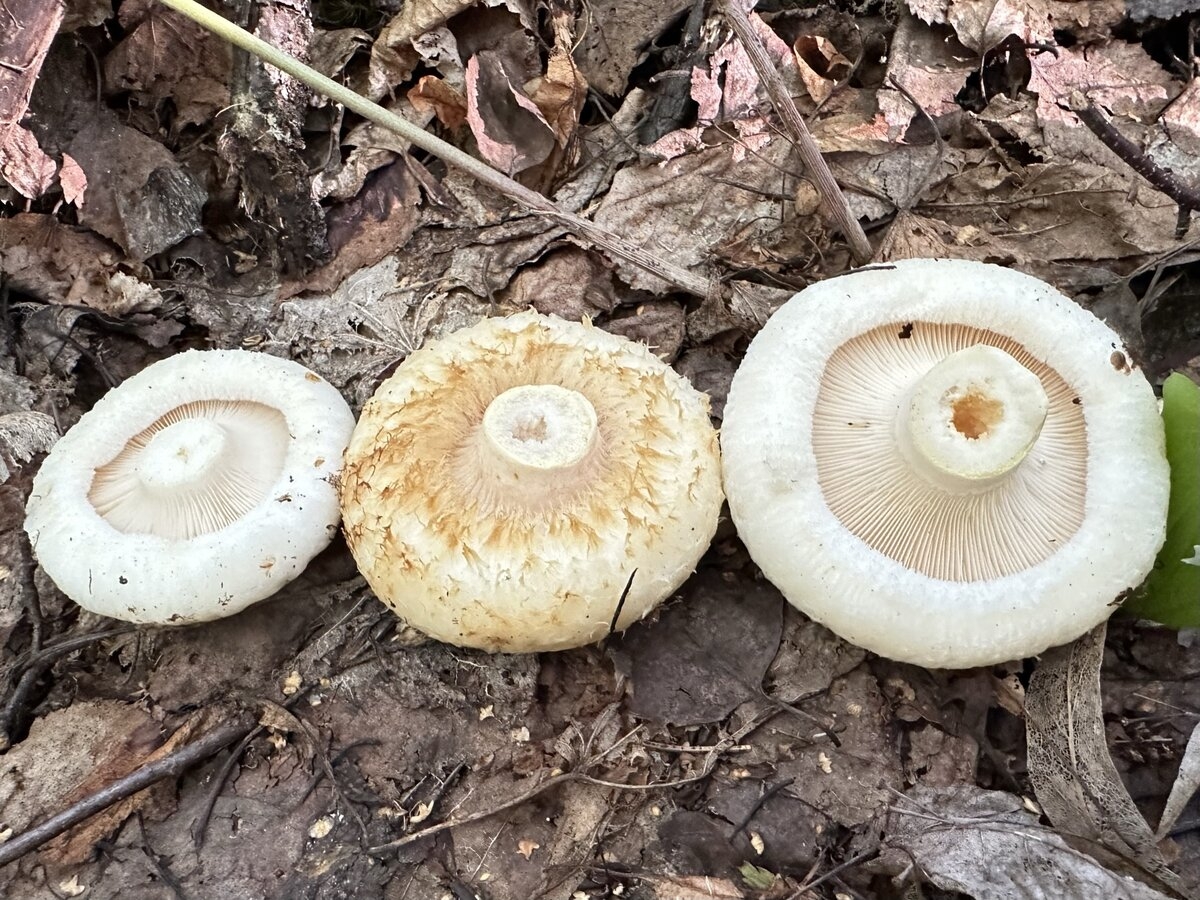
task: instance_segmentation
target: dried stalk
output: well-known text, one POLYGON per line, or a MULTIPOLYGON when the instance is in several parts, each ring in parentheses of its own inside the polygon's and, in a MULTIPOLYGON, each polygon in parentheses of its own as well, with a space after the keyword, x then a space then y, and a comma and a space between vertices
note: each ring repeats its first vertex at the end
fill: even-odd
POLYGON ((796 148, 808 174, 813 180, 830 214, 848 241, 857 263, 866 263, 871 259, 873 251, 865 234, 807 127, 738 0, 722 0, 721 11, 746 50, 752 65, 765 87, 773 105, 796 143, 796 148))
POLYGON ((401 117, 314 70, 192 0, 160 0, 166 5, 181 13, 224 40, 250 53, 367 119, 398 134, 413 145, 468 173, 478 181, 503 194, 521 206, 566 228, 579 237, 697 297, 706 298, 712 289, 709 280, 647 252, 588 220, 560 208, 548 199, 401 117))

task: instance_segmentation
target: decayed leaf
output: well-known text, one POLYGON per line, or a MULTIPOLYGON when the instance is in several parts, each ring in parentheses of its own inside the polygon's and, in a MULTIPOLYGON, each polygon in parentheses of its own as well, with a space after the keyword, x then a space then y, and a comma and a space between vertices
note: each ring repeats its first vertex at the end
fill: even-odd
POLYGON ((820 103, 827 99, 838 82, 842 81, 849 74, 852 64, 829 39, 821 36, 801 36, 793 46, 793 53, 803 82, 810 96, 815 102, 820 103))
POLYGON ((32 133, 18 125, 25 115, 34 85, 52 41, 62 23, 65 7, 62 0, 9 0, 0 11, 0 127, 0 175, 25 197, 35 199, 50 188, 57 166, 41 149, 32 133))
POLYGON ((527 169, 545 160, 555 145, 554 132, 534 102, 511 83, 500 56, 492 51, 481 51, 469 60, 467 68, 467 119, 478 144, 481 155, 490 163, 510 175, 527 169))
MULTIPOLYGON (((743 144, 735 140, 659 164, 628 165, 619 171, 594 216, 596 223, 651 252, 664 254, 682 267, 698 267, 717 254, 731 267, 777 269, 778 260, 805 256, 811 249, 811 239, 806 238, 804 228, 821 226, 811 220, 801 221, 792 215, 780 219, 780 201, 775 197, 781 186, 781 172, 791 171, 793 163, 791 143, 776 139, 748 155, 743 144)), ((661 279, 620 261, 617 269, 632 287, 655 292, 669 288, 661 279)))
POLYGON ((443 79, 433 75, 427 75, 420 78, 417 84, 407 94, 408 100, 420 111, 434 114, 445 127, 452 130, 459 128, 467 122, 467 100, 462 94, 443 79))
POLYGON ((200 227, 200 213, 207 196, 205 189, 164 146, 141 133, 120 123, 115 116, 101 116, 85 125, 71 142, 70 153, 88 176, 89 191, 79 214, 80 222, 120 245, 134 259, 143 260, 197 232, 200 227))
POLYGON ((1170 896, 1129 878, 1107 870, 1087 855, 1072 848, 1063 838, 1041 825, 1017 796, 967 785, 940 788, 915 787, 893 805, 884 838, 884 847, 902 850, 939 889, 964 892, 977 900, 1078 900, 1167 900, 1170 896))
MULTIPOLYGON (((160 743, 159 726, 144 710, 115 700, 76 701, 71 706, 51 713, 33 723, 25 740, 8 750, 0 760, 0 821, 19 832, 139 766, 160 743)), ((72 842, 81 831, 68 832, 57 846, 61 849, 63 842, 72 842)), ((145 802, 144 792, 126 802, 137 805, 145 802)), ((84 825, 93 841, 101 831, 84 825)), ((114 824, 110 816, 104 817, 109 828, 114 824)))
POLYGON ((775 590, 762 584, 727 583, 709 573, 692 579, 687 602, 669 606, 654 623, 633 625, 623 636, 620 647, 633 682, 632 712, 639 717, 674 724, 699 724, 721 720, 738 704, 762 694, 761 681, 779 645, 782 632, 783 597, 775 590))
POLYGON ((11 474, 36 455, 47 452, 58 439, 58 430, 52 418, 42 413, 33 411, 24 411, 0 415, 0 485, 9 479, 11 474))
POLYGON ((1116 115, 1142 119, 1154 118, 1178 89, 1170 74, 1147 54, 1141 46, 1120 41, 1113 41, 1098 47, 1058 48, 1057 54, 1043 53, 1030 56, 1032 71, 1027 89, 1038 96, 1037 112, 1040 123, 1059 122, 1077 123, 1075 115, 1061 106, 1075 89, 1084 91, 1092 102, 1116 115))
POLYGON ((670 23, 692 5, 689 0, 600 0, 590 4, 585 29, 574 55, 590 84, 604 95, 617 96, 623 94, 629 74, 644 56, 647 47, 670 23))
POLYGON ((1146 582, 1144 592, 1126 605, 1131 612, 1179 628, 1200 626, 1200 566, 1186 563, 1200 543, 1200 388, 1185 375, 1174 372, 1163 384, 1163 417, 1166 435, 1167 456, 1171 470, 1171 488, 1166 541, 1146 582))
POLYGON ((587 82, 571 55, 571 50, 575 42, 573 30, 574 16, 563 10, 556 9, 552 14, 555 42, 547 63, 545 75, 535 80, 529 95, 551 128, 560 147, 567 147, 572 140, 579 126, 579 115, 587 95, 587 82))
POLYGON ((1120 779, 1106 744, 1100 692, 1100 672, 1107 626, 1105 622, 1071 644, 1047 650, 1033 675, 1026 697, 1026 711, 1029 773, 1040 806, 1057 829, 1068 837, 1081 839, 1089 852, 1134 866, 1148 883, 1179 892, 1181 881, 1168 867, 1147 824, 1120 779))
POLYGON ((734 884, 726 879, 702 875, 700 876, 673 876, 654 883, 653 887, 655 900, 742 900, 746 895, 734 884))
POLYGON ((1192 797, 1200 788, 1200 722, 1194 728, 1188 743, 1175 781, 1173 785, 1156 831, 1156 836, 1160 841, 1167 836, 1192 797))

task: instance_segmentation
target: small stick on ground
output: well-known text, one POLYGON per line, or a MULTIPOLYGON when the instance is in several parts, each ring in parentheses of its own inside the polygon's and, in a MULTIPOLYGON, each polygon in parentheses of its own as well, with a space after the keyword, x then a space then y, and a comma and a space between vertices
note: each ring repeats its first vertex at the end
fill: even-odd
POLYGON ((178 750, 137 769, 76 803, 42 823, 0 844, 0 866, 14 861, 44 844, 75 825, 163 779, 178 776, 195 764, 203 761, 224 747, 247 734, 255 723, 250 717, 243 715, 226 724, 214 729, 202 737, 178 750))
POLYGON ((754 69, 766 88, 772 103, 796 143, 797 150, 809 176, 824 200, 831 215, 846 238, 857 262, 864 263, 870 260, 873 251, 865 234, 834 177, 753 27, 746 13, 740 6, 738 0, 722 0, 720 10, 745 48, 754 69))
POLYGON ((1068 99, 1067 106, 1100 141, 1155 188, 1179 205, 1180 213, 1177 237, 1183 237, 1192 211, 1200 210, 1200 190, 1184 183, 1171 171, 1160 165, 1135 143, 1121 133, 1105 116, 1103 112, 1080 91, 1074 91, 1068 99))

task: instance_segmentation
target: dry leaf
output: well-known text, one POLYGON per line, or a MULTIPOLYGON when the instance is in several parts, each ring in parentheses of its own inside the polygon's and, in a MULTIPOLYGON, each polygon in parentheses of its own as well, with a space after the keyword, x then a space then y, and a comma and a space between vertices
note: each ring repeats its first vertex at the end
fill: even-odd
POLYGON ((1155 837, 1121 780, 1107 748, 1100 692, 1100 677, 1107 623, 1103 623, 1071 644, 1046 651, 1034 673, 1026 697, 1026 711, 1029 773, 1039 804, 1054 826, 1065 836, 1082 839, 1090 853, 1114 857, 1141 870, 1144 881, 1179 891, 1182 883, 1168 867, 1156 844, 1155 837))
POLYGON ((482 51, 469 59, 467 67, 467 121, 478 143, 480 154, 492 165, 511 175, 529 168, 545 160, 555 145, 555 134, 535 103, 512 83, 505 69, 502 57, 493 51, 482 51))
POLYGON ((746 896, 733 882, 713 876, 696 875, 692 876, 673 876, 661 881, 656 881, 653 886, 655 900, 741 900, 746 896))
POLYGON ((54 421, 50 416, 36 411, 19 411, 0 416, 0 484, 4 483, 15 472, 37 455, 48 452, 58 438, 59 433, 54 421))
POLYGON ((1193 796, 1200 788, 1200 722, 1194 729, 1187 745, 1180 767, 1163 812, 1155 836, 1160 840, 1166 837, 1193 796))
POLYGON ((811 98, 818 103, 824 102, 833 91, 835 86, 848 76, 852 63, 827 38, 820 36, 800 36, 793 46, 793 53, 801 78, 811 98))
POLYGON ((978 900, 1130 900, 1170 900, 1167 895, 1127 877, 1108 871, 1087 855, 1073 849, 1063 838, 1038 823, 1037 817, 1025 809, 1020 798, 1002 792, 987 791, 969 784, 942 788, 915 787, 893 805, 884 837, 884 847, 898 849, 905 854, 897 867, 917 865, 925 877, 942 890, 962 892, 978 900))

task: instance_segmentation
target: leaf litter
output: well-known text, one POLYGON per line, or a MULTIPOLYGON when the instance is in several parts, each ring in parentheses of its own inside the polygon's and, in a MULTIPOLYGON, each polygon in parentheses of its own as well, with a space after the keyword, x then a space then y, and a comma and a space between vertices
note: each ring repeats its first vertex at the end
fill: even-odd
MULTIPOLYGON (((1102 636, 987 672, 932 673, 871 658, 793 611, 754 571, 727 523, 682 598, 620 638, 553 657, 491 657, 423 641, 374 601, 337 544, 280 596, 232 620, 176 631, 108 632, 106 622, 75 610, 34 566, 19 525, 31 474, 49 441, 110 387, 158 357, 191 346, 243 346, 298 359, 328 377, 358 407, 395 363, 429 339, 486 316, 532 306, 641 339, 711 394, 717 419, 739 354, 775 305, 808 281, 845 270, 852 253, 812 186, 741 44, 713 8, 694 3, 616 0, 575 12, 526 2, 374 3, 368 16, 322 3, 267 4, 252 26, 321 69, 714 286, 699 297, 540 218, 240 54, 153 2, 71 3, 53 45, 58 5, 8 1, 0 10, 28 27, 2 35, 31 42, 20 56, 0 39, 0 273, 0 675, 6 679, 0 712, 11 747, 0 764, 0 843, 138 764, 169 755, 198 723, 256 709, 261 725, 244 742, 0 870, 0 890, 12 896, 252 896, 490 898, 899 897, 923 884, 976 897, 1182 897, 1200 885, 1194 793, 1200 772, 1195 700, 1200 658, 1171 632, 1126 620, 1102 636), (54 739, 73 730, 96 739, 58 749, 54 739)), ((1080 90, 1126 138, 1185 180, 1200 178, 1200 97, 1184 17, 1168 22, 1118 2, 918 0, 756 10, 749 18, 882 259, 942 254, 1004 263, 1046 278, 1098 309, 1116 310, 1145 349, 1148 375, 1200 371, 1192 237, 1175 234, 1180 210, 1081 124, 1067 100, 1080 90)))

